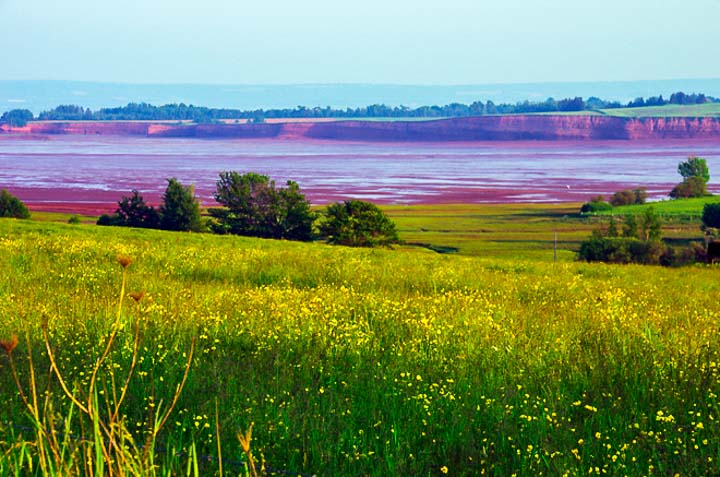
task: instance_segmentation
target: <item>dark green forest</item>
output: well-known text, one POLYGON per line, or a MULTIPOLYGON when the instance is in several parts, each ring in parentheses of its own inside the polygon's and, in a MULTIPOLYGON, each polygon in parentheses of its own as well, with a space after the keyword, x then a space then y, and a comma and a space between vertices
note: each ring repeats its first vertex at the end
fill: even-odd
POLYGON ((20 109, 4 112, 0 120, 13 126, 21 126, 32 120, 64 120, 68 121, 89 120, 99 121, 116 120, 165 120, 192 121, 198 123, 210 123, 222 120, 249 120, 253 122, 262 122, 266 119, 291 118, 437 118, 511 114, 586 111, 627 107, 644 107, 671 104, 681 105, 720 102, 719 99, 700 93, 675 92, 667 100, 661 95, 647 98, 639 97, 625 104, 615 101, 607 101, 593 96, 585 100, 580 97, 560 99, 549 98, 540 102, 523 101, 513 104, 476 101, 470 104, 453 103, 442 106, 423 106, 415 108, 377 104, 356 108, 337 109, 329 107, 312 107, 298 106, 294 108, 244 110, 195 106, 182 103, 157 106, 145 103, 130 103, 124 107, 102 108, 96 111, 76 105, 61 105, 51 110, 42 112, 35 118, 30 110, 20 109))

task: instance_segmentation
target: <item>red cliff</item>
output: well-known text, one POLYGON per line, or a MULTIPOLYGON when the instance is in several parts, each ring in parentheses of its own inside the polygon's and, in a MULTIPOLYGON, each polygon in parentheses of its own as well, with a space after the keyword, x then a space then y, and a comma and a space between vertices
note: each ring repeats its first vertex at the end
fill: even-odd
POLYGON ((366 121, 296 122, 265 124, 189 124, 122 121, 106 122, 77 121, 73 122, 32 122, 21 128, 0 127, 0 132, 40 134, 131 135, 155 137, 177 137, 251 139, 271 138, 292 140, 310 139, 346 141, 426 141, 431 142, 454 141, 556 140, 630 140, 651 139, 720 138, 720 118, 624 118, 604 116, 562 115, 514 115, 473 117, 426 121, 366 121))

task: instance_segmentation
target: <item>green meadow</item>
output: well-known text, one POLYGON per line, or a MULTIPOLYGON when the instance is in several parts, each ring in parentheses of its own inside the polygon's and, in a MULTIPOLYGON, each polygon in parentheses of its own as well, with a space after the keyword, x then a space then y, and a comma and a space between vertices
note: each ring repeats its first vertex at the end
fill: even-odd
POLYGON ((670 104, 662 106, 655 106, 631 108, 621 108, 600 110, 601 113, 611 116, 630 117, 716 117, 720 116, 720 103, 703 103, 705 104, 683 105, 670 104))
POLYGON ((652 208, 662 217, 667 221, 676 220, 699 221, 702 216, 703 208, 706 203, 716 203, 720 202, 720 196, 707 196, 709 197, 690 198, 679 200, 670 199, 642 204, 621 206, 612 209, 614 210, 598 213, 604 215, 636 215, 644 213, 648 208, 652 208))
MULTIPOLYGON (((720 283, 717 266, 678 268, 580 263, 573 258, 581 240, 608 217, 581 217, 578 204, 565 205, 480 205, 387 207, 406 244, 390 249, 359 249, 238 237, 66 224, 68 216, 40 215, 29 221, 0 219, 0 399, 0 475, 551 475, 714 475, 720 470, 720 283)), ((664 234, 701 239, 698 219, 667 223, 664 234)))

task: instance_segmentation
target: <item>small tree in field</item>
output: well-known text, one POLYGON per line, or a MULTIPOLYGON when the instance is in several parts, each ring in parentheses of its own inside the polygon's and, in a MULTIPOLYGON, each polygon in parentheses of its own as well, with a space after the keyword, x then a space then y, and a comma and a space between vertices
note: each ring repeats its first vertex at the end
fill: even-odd
POLYGON ((155 208, 146 204, 143 198, 137 190, 132 190, 131 195, 122 197, 118 204, 115 214, 111 215, 103 214, 97 221, 97 225, 114 226, 123 226, 143 228, 157 228, 159 224, 159 215, 155 208))
POLYGON ((389 245, 400 241, 394 223, 374 204, 358 200, 349 200, 342 203, 329 204, 325 213, 325 220, 320 226, 320 235, 329 243, 342 245, 372 247, 372 246, 389 245))
POLYGON ((4 189, 0 190, 0 217, 26 219, 30 217, 30 213, 24 203, 4 189))
POLYGON ((692 156, 687 161, 681 162, 678 166, 678 173, 683 177, 683 181, 672 189, 669 195, 673 198, 684 198, 699 197, 707 195, 707 183, 710 177, 708 167, 705 159, 692 156))
POLYGON ((193 231, 197 232, 202 230, 202 224, 198 202, 194 194, 194 190, 192 186, 184 186, 175 178, 167 179, 168 185, 163 196, 163 201, 159 208, 160 216, 160 228, 165 230, 180 231, 193 231))
POLYGON ((276 188, 275 182, 267 176, 252 172, 241 174, 237 172, 222 172, 216 184, 215 200, 226 207, 222 209, 217 208, 208 210, 215 221, 211 226, 216 233, 226 233, 257 237, 305 241, 312 240, 312 227, 315 217, 310 207, 310 203, 300 191, 298 184, 293 181, 287 181, 287 188, 276 188))
POLYGON ((706 160, 695 156, 690 156, 687 161, 681 162, 678 166, 678 172, 684 179, 688 179, 692 177, 697 177, 703 180, 706 184, 710 178, 709 171, 706 160))

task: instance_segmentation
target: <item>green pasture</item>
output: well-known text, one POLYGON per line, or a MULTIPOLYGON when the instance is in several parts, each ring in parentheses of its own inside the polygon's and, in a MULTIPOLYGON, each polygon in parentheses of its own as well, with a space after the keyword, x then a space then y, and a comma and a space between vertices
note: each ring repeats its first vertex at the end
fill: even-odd
MULTIPOLYGON (((491 204, 404 206, 387 206, 383 209, 397 224, 401 237, 408 245, 423 246, 427 249, 473 256, 546 261, 574 261, 581 242, 587 239, 593 230, 607 225, 610 214, 591 216, 579 214, 580 204, 491 204)), ((682 220, 668 220, 663 229, 664 236, 675 241, 701 240, 700 219, 702 204, 677 206, 700 212, 682 220)), ((618 215, 625 208, 616 208, 618 215)), ((664 208, 658 212, 664 215, 664 208)))
MULTIPOLYGON (((667 238, 680 241, 701 240, 700 219, 704 202, 720 200, 720 198, 710 198, 655 202, 644 206, 628 206, 616 208, 610 213, 591 215, 579 215, 580 203, 539 204, 448 204, 439 205, 385 206, 381 207, 396 224, 403 244, 399 247, 408 252, 454 254, 485 257, 550 261, 574 261, 581 242, 589 236, 593 229, 607 225, 610 215, 641 214, 645 207, 653 206, 666 222, 663 233, 667 238)), ((66 223, 72 214, 67 214, 32 212, 33 221, 66 223)), ((98 217, 79 216, 82 224, 94 224, 98 217)))
POLYGON ((703 265, 684 269, 575 263, 567 246, 557 264, 552 262, 550 233, 578 240, 600 219, 578 217, 575 205, 388 207, 407 240, 460 248, 460 254, 435 253, 424 247, 360 249, 249 238, 0 219, 0 400, 0 475, 251 475, 250 454, 259 475, 519 475, 716 475, 720 470, 720 282, 717 268, 703 265), (94 404, 88 415, 79 407, 94 404))
POLYGON ((684 105, 680 105, 670 104, 662 106, 655 106, 631 108, 604 109, 599 111, 608 116, 631 117, 639 118, 642 117, 716 117, 720 116, 720 103, 704 103, 706 104, 684 105))
POLYGON ((709 196, 705 197, 693 198, 675 200, 669 199, 638 205, 630 205, 615 207, 609 211, 600 212, 596 215, 639 215, 649 208, 653 208, 661 217, 667 221, 675 221, 682 220, 699 222, 702 216, 704 205, 707 203, 716 203, 720 202, 720 196, 709 196))

